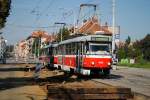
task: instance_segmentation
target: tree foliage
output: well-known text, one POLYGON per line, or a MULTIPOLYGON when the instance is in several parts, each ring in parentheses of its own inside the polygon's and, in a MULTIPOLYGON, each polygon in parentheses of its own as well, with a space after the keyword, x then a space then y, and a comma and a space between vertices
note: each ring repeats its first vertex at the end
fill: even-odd
POLYGON ((118 53, 117 53, 119 60, 122 59, 128 58, 128 56, 129 56, 131 52, 130 51, 131 48, 129 47, 130 45, 131 39, 128 35, 128 37, 125 41, 125 44, 119 47, 121 48, 118 49, 118 53))
POLYGON ((140 46, 143 56, 143 58, 149 61, 150 61, 150 34, 147 34, 145 38, 140 41, 140 46))
POLYGON ((129 35, 128 37, 125 41, 125 45, 129 46, 129 45, 131 42, 131 37, 129 35))
POLYGON ((125 41, 125 44, 119 47, 121 48, 118 49, 118 53, 117 53, 119 60, 126 58, 131 58, 136 60, 137 62, 143 59, 146 60, 150 61, 150 34, 147 34, 146 37, 138 41, 136 41, 131 44, 131 39, 128 35, 128 37, 125 41))
POLYGON ((124 49, 124 47, 120 47, 118 50, 117 55, 119 60, 122 59, 126 58, 126 53, 124 49))
POLYGON ((6 20, 6 19, 8 16, 10 12, 11 4, 11 0, 0 0, 0 29, 4 27, 6 20))
POLYGON ((56 41, 59 42, 61 41, 61 33, 62 35, 62 40, 65 40, 69 38, 70 32, 68 29, 69 28, 65 28, 65 27, 61 29, 60 29, 58 34, 57 37, 56 41))

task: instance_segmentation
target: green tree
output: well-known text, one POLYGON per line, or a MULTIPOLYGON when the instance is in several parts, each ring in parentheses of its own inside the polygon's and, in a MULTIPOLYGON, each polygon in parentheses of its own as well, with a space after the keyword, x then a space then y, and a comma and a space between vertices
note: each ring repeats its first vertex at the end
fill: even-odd
POLYGON ((124 47, 120 47, 118 50, 117 55, 120 62, 121 59, 125 59, 126 57, 126 53, 124 49, 124 47))
POLYGON ((142 58, 142 54, 141 45, 140 41, 135 41, 133 44, 133 48, 132 52, 133 58, 135 58, 138 63, 140 57, 141 58, 142 58))
POLYGON ((60 42, 61 40, 61 33, 62 35, 62 40, 64 40, 68 39, 70 35, 70 30, 69 32, 68 28, 67 28, 63 27, 65 28, 60 29, 58 35, 57 36, 57 40, 56 38, 57 42, 60 42))
POLYGON ((147 34, 144 38, 138 41, 136 41, 131 45, 130 46, 131 39, 128 35, 128 37, 125 41, 125 44, 120 47, 119 46, 118 53, 117 52, 118 56, 119 60, 125 58, 132 58, 136 60, 136 62, 140 62, 141 63, 142 61, 142 64, 144 60, 150 61, 150 34, 147 34))
POLYGON ((130 45, 131 39, 129 35, 128 37, 125 41, 125 44, 119 47, 117 53, 118 58, 119 60, 123 59, 128 58, 131 56, 132 52, 132 47, 130 47, 130 45))
POLYGON ((125 41, 124 49, 125 51, 125 55, 127 59, 128 57, 129 59, 131 50, 130 47, 131 39, 129 35, 128 37, 125 41))
POLYGON ((128 37, 125 41, 125 45, 129 46, 129 45, 131 41, 131 37, 129 35, 128 37))
POLYGON ((150 61, 150 34, 147 34, 144 39, 143 39, 140 41, 141 47, 142 52, 144 59, 150 61))
POLYGON ((11 2, 11 0, 0 0, 0 29, 4 27, 6 20, 6 19, 8 16, 10 12, 11 2))

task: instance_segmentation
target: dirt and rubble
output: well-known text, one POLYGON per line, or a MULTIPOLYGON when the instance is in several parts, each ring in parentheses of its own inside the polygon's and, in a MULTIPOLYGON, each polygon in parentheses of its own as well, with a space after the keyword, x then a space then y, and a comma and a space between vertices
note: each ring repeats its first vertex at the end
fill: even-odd
MULTIPOLYGON (((97 98, 101 95, 99 94, 98 97, 96 93, 99 93, 103 88, 103 93, 111 91, 112 94, 112 90, 115 94, 118 91, 122 91, 122 87, 118 88, 118 90, 115 89, 112 83, 112 80, 117 81, 119 85, 119 80, 123 80, 123 78, 127 76, 120 74, 121 77, 113 71, 111 76, 110 79, 106 79, 102 77, 94 78, 95 79, 87 77, 79 78, 75 75, 69 76, 71 75, 65 74, 59 70, 49 70, 45 68, 41 69, 40 76, 38 81, 35 81, 33 77, 34 73, 34 65, 28 66, 29 68, 24 64, 19 65, 21 64, 13 65, 10 64, 6 65, 0 65, 0 100, 18 100, 21 98, 24 100, 48 100, 46 99, 53 100, 59 100, 64 98, 64 100, 69 99, 73 99, 75 100, 82 97, 86 99, 92 96, 90 95, 94 93, 94 97, 97 98), (67 97, 61 96, 65 94, 66 95, 67 93, 67 97), (104 89, 105 87, 110 88, 108 89, 104 89), (109 82, 104 82, 107 81, 109 82), (109 83, 110 80, 110 85, 109 83), (83 94, 85 95, 80 95, 83 94)), ((145 96, 137 96, 140 94, 135 92, 134 95, 134 100, 149 100, 149 98, 145 96)), ((101 97, 105 97, 106 100, 108 96, 107 96, 103 94, 101 97)), ((128 92, 128 87, 127 89, 122 93, 126 93, 127 90, 128 92)), ((123 70, 115 70, 119 72, 123 70)), ((125 95, 130 97, 132 95, 125 95)))
POLYGON ((46 69, 42 69, 40 77, 37 83, 39 83, 39 85, 47 94, 47 99, 50 100, 76 100, 85 99, 83 100, 92 99, 106 99, 106 100, 110 99, 114 99, 116 100, 121 99, 132 98, 133 96, 131 92, 131 89, 127 88, 119 87, 115 87, 107 84, 99 83, 96 82, 91 80, 91 77, 88 77, 84 76, 79 78, 75 75, 64 74, 64 72, 57 70, 49 71, 46 69))

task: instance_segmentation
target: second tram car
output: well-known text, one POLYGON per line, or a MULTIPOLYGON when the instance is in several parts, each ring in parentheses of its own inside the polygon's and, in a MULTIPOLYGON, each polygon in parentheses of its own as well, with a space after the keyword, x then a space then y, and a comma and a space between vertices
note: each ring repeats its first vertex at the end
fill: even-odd
POLYGON ((85 36, 82 36, 71 39, 70 39, 63 41, 56 45, 56 43, 53 47, 54 65, 54 67, 56 67, 65 71, 68 71, 72 73, 78 73, 84 75, 99 74, 103 73, 105 75, 109 75, 110 73, 111 66, 112 62, 111 47, 112 42, 112 38, 111 36, 101 35, 89 35, 85 36))
POLYGON ((45 46, 42 48, 41 49, 41 53, 39 58, 40 64, 41 62, 44 66, 48 67, 53 65, 53 51, 52 47, 53 49, 52 44, 48 44, 50 45, 45 46))

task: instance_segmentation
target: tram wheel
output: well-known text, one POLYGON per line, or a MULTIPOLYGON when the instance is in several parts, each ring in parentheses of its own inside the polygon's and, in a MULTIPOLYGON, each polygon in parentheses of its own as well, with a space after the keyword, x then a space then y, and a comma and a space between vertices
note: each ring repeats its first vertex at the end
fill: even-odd
POLYGON ((74 74, 74 69, 70 68, 70 74, 74 74))
POLYGON ((61 70, 61 66, 58 66, 58 70, 61 70))

